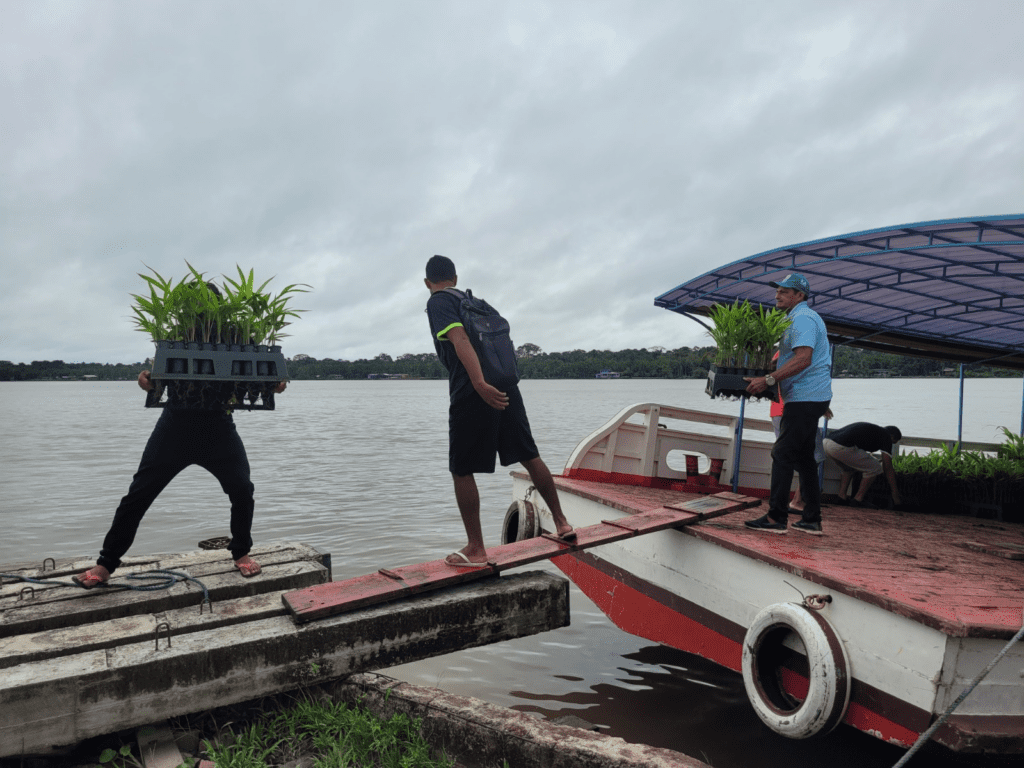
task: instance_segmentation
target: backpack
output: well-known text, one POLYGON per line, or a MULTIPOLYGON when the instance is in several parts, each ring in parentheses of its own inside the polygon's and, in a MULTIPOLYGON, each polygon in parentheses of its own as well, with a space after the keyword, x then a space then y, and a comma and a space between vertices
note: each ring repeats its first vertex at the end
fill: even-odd
POLYGON ((459 313, 461 321, 479 360, 485 381, 498 389, 503 391, 517 384, 520 379, 514 346, 510 336, 510 326, 500 313, 485 301, 473 296, 471 290, 461 291, 454 288, 445 288, 460 299, 459 313))

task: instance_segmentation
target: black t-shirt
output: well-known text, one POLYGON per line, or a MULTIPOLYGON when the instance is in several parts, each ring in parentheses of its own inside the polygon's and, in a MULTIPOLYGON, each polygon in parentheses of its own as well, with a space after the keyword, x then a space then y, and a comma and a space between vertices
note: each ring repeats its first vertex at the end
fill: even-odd
POLYGON ((454 346, 447 337, 447 332, 455 327, 464 327, 458 310, 462 300, 456 295, 444 289, 432 294, 427 303, 427 313, 435 349, 440 361, 449 373, 449 388, 451 401, 455 402, 475 392, 467 371, 457 356, 454 346))
POLYGON ((829 430, 827 437, 837 443, 846 447, 856 447, 871 453, 881 451, 891 455, 893 448, 891 437, 883 427, 865 422, 856 422, 835 430, 829 430))

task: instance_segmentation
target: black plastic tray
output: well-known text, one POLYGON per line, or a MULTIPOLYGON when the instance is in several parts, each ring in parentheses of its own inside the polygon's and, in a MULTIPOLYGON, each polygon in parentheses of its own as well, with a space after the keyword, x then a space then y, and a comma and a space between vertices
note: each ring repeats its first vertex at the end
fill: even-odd
POLYGON ((174 395, 175 407, 186 410, 275 410, 274 389, 280 381, 287 379, 287 364, 279 347, 226 345, 208 343, 163 341, 158 343, 151 375, 156 388, 147 393, 145 407, 163 408, 168 406, 168 401, 162 399, 165 393, 174 395))
POLYGON ((749 383, 745 378, 765 376, 770 371, 755 369, 719 369, 713 366, 708 374, 708 379, 705 391, 711 398, 722 397, 740 397, 760 399, 766 399, 777 402, 779 398, 778 389, 778 384, 772 385, 758 395, 752 395, 745 390, 749 383))
POLYGON ((157 346, 151 377, 155 379, 252 382, 287 380, 287 364, 279 347, 243 347, 236 345, 237 349, 227 345, 191 343, 190 348, 181 342, 171 342, 172 346, 157 346))

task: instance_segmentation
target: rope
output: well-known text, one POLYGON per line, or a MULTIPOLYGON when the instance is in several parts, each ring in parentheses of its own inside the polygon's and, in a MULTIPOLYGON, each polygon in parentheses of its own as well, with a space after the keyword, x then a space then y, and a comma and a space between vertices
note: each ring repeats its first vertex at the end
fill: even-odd
POLYGON ((914 744, 892 768, 902 768, 908 761, 930 738, 934 733, 949 717, 953 712, 1006 654, 1012 646, 1024 637, 1024 624, 1017 633, 992 660, 988 665, 974 680, 967 689, 962 692, 951 704, 946 710, 927 730, 922 733, 914 744))
MULTIPOLYGON (((127 575, 126 580, 156 582, 143 585, 136 585, 121 583, 114 585, 108 585, 107 589, 118 590, 149 591, 167 589, 180 581, 192 581, 199 585, 203 592, 203 604, 210 604, 208 588, 199 580, 183 572, 160 569, 155 569, 151 571, 127 575)), ((70 587, 79 587, 72 582, 31 578, 20 574, 0 574, 0 580, 12 579, 18 582, 25 582, 33 584, 52 585, 70 587)))

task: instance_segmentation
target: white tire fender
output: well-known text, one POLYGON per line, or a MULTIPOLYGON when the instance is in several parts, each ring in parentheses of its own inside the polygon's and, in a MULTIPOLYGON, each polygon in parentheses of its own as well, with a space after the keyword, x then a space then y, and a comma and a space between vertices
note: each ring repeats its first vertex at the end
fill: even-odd
POLYGON ((509 506, 503 523, 501 540, 503 544, 526 540, 538 536, 540 532, 540 516, 532 503, 525 500, 516 500, 509 506))
POLYGON ((795 603, 781 603, 768 606, 758 613, 745 635, 742 652, 742 674, 747 695, 759 718, 774 731, 789 738, 801 739, 827 733, 842 721, 849 703, 851 678, 848 659, 843 643, 834 629, 819 611, 795 603), (809 672, 809 686, 806 698, 801 702, 785 691, 781 683, 781 667, 783 658, 791 652, 781 643, 790 632, 798 634, 806 653, 809 672))

